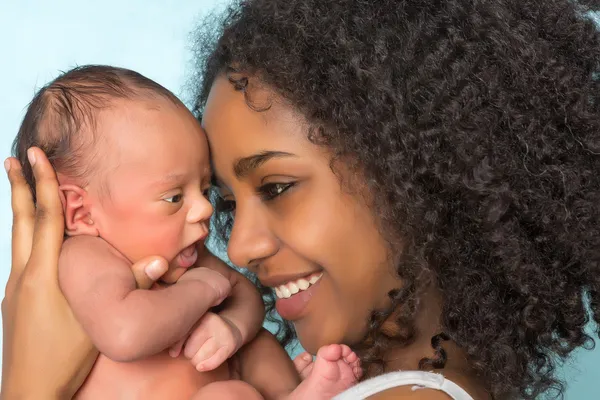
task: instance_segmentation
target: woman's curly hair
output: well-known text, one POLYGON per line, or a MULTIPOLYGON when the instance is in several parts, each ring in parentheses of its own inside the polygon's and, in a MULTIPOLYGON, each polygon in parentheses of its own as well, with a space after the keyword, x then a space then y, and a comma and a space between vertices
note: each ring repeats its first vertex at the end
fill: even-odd
POLYGON ((392 309, 373 312, 368 333, 361 347, 363 361, 372 367, 383 367, 383 356, 391 345, 411 340, 413 315, 419 311, 419 289, 432 281, 443 293, 442 333, 431 339, 439 357, 420 364, 444 367, 443 340, 449 338, 466 351, 471 364, 494 398, 534 398, 543 393, 563 394, 563 387, 554 370, 576 347, 593 347, 595 341, 584 331, 590 319, 600 322, 600 83, 597 78, 600 62, 600 38, 592 14, 600 9, 600 1, 549 0, 245 0, 226 10, 217 30, 213 24, 201 28, 196 39, 200 79, 195 109, 200 115, 212 83, 219 74, 228 73, 236 89, 244 91, 250 79, 257 79, 296 107, 311 124, 310 139, 330 148, 333 155, 355 161, 374 201, 373 209, 385 238, 395 247, 398 272, 405 286, 389 293, 404 330, 399 338, 380 328, 392 309))

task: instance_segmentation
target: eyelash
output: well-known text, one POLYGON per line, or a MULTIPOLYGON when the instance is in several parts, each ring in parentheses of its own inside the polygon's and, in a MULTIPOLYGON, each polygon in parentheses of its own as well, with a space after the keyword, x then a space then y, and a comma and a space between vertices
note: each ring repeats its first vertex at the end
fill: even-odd
POLYGON ((263 201, 270 201, 282 195, 294 185, 294 183, 268 183, 258 188, 258 193, 263 201), (279 188, 281 189, 276 193, 269 193, 269 189, 274 189, 279 188))
MULTIPOLYGON (((296 183, 269 183, 259 187, 257 191, 262 200, 266 202, 271 201, 275 199, 280 196, 293 187, 296 183), (279 191, 276 193, 271 193, 270 190, 272 189, 276 189, 279 188, 279 191)), ((235 200, 227 200, 219 197, 216 209, 219 212, 229 213, 235 210, 235 200)))
MULTIPOLYGON (((167 203, 174 204, 180 203, 183 198, 183 194, 180 193, 169 197, 164 199, 167 203), (170 202, 170 199, 174 199, 172 200, 170 202)), ((209 199, 209 195, 210 195, 209 189, 205 189, 201 192, 204 198, 209 199)))
POLYGON ((178 194, 164 199, 166 202, 173 204, 179 203, 182 200, 183 196, 182 194, 178 194), (177 200, 169 201, 169 199, 174 199, 177 198, 177 200))

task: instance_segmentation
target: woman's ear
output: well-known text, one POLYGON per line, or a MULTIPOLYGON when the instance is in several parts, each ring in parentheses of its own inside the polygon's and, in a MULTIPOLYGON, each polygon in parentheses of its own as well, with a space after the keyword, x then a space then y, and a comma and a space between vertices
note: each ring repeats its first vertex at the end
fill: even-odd
POLYGON ((59 190, 65 218, 65 231, 68 236, 84 235, 95 236, 100 235, 91 215, 91 211, 88 200, 88 195, 87 191, 77 185, 69 184, 59 185, 59 190))

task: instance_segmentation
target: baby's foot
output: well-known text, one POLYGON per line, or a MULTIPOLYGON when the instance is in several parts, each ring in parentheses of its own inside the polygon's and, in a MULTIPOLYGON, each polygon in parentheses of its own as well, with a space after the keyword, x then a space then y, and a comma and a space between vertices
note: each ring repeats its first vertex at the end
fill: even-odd
POLYGON ((326 399, 328 400, 355 384, 360 375, 360 366, 358 357, 347 345, 341 345, 335 344, 322 347, 318 352, 314 363, 309 361, 300 356, 294 361, 297 368, 304 380, 290 395, 290 399, 296 400, 305 399, 315 400, 326 399))

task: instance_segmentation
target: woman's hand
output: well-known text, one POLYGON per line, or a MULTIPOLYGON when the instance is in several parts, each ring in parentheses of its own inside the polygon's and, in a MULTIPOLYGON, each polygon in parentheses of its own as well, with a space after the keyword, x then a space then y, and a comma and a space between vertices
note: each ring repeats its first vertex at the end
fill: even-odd
MULTIPOLYGON (((21 167, 16 159, 10 158, 5 163, 11 185, 13 218, 11 270, 2 305, 3 335, 2 399, 70 399, 82 384, 94 363, 98 353, 74 317, 60 289, 58 281, 58 260, 63 240, 64 228, 63 210, 59 195, 58 183, 54 170, 41 149, 31 148, 28 153, 36 181, 37 206, 33 204, 31 193, 22 175, 21 167)), ((149 288, 168 268, 165 260, 154 257, 135 263, 133 270, 140 287, 149 288)))

